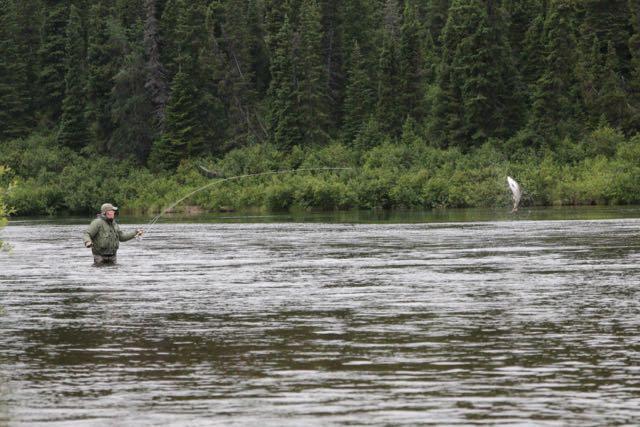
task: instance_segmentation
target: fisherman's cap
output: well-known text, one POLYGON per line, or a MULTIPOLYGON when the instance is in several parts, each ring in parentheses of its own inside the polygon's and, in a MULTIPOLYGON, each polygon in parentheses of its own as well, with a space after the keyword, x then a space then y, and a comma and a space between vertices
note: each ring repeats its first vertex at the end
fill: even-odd
POLYGON ((101 207, 101 211, 102 213, 106 213, 108 211, 116 211, 119 209, 110 203, 104 203, 101 207))

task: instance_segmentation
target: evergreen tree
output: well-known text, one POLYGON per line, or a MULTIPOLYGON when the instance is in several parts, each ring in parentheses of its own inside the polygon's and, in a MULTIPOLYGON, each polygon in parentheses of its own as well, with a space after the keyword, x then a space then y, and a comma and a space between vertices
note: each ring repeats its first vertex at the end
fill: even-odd
POLYGON ((422 28, 418 19, 417 9, 411 1, 405 1, 402 25, 400 31, 400 43, 399 62, 400 116, 402 120, 410 117, 417 122, 423 122, 426 116, 426 112, 424 103, 426 87, 427 63, 425 42, 428 38, 427 34, 422 28))
POLYGON ((199 113, 201 106, 199 102, 198 89, 194 86, 192 77, 180 68, 171 85, 171 94, 167 105, 164 132, 161 138, 154 144, 149 160, 150 165, 158 169, 166 169, 175 168, 181 160, 202 153, 205 145, 202 133, 202 125, 199 121, 199 113))
MULTIPOLYGON (((528 28, 524 36, 522 54, 519 61, 523 84, 528 88, 526 92, 529 94, 533 92, 537 80, 541 77, 544 70, 544 60, 545 56, 544 41, 544 16, 540 14, 535 17, 528 28)), ((529 99, 528 102, 530 105, 531 100, 529 99)), ((531 98, 530 94, 528 98, 531 98)))
POLYGON ((61 122, 58 137, 58 143, 76 149, 82 148, 88 144, 88 129, 85 114, 86 97, 85 93, 86 75, 85 59, 86 55, 81 18, 78 10, 73 4, 70 9, 69 20, 66 30, 65 81, 65 96, 63 100, 61 122))
POLYGON ((104 2, 100 1, 91 7, 89 15, 88 45, 87 50, 88 76, 87 92, 88 98, 88 112, 93 135, 96 147, 100 152, 107 152, 110 138, 114 128, 111 109, 111 92, 113 85, 113 79, 120 67, 124 50, 127 42, 122 28, 112 15, 111 10, 104 2))
POLYGON ((630 55, 628 47, 628 41, 631 35, 631 28, 629 24, 629 7, 628 0, 583 0, 576 2, 577 10, 577 15, 582 25, 588 27, 600 40, 604 41, 605 47, 608 43, 612 43, 618 57, 618 65, 622 75, 628 75, 630 68, 630 55))
POLYGON ((281 28, 272 38, 270 42, 272 48, 271 63, 271 80, 268 92, 271 116, 269 123, 270 134, 273 141, 278 147, 286 150, 303 143, 303 137, 302 131, 299 126, 294 103, 297 96, 294 84, 295 79, 294 72, 294 60, 292 43, 293 39, 293 34, 288 15, 285 15, 281 28))
POLYGON ((441 39, 443 30, 447 22, 449 10, 451 4, 451 0, 426 0, 425 14, 426 16, 426 26, 430 33, 432 40, 436 42, 436 46, 440 47, 442 43, 441 39))
POLYGON ((256 25, 251 19, 255 19, 250 13, 249 7, 255 7, 254 3, 248 3, 244 0, 232 0, 224 3, 214 2, 209 8, 207 19, 208 44, 206 51, 213 57, 204 59, 210 70, 208 74, 216 79, 217 87, 213 88, 212 93, 220 93, 220 99, 224 99, 229 123, 228 133, 230 137, 229 146, 243 145, 251 136, 260 142, 266 137, 266 130, 257 112, 256 104, 257 100, 257 92, 255 88, 255 71, 252 55, 260 42, 256 39, 259 35, 248 30, 256 25))
POLYGON ((31 82, 38 82, 40 68, 39 52, 41 40, 41 30, 43 27, 43 6, 41 0, 14 0, 15 8, 17 16, 17 37, 16 44, 26 68, 24 71, 24 79, 27 84, 26 92, 26 96, 29 100, 29 104, 27 117, 29 126, 33 125, 37 110, 40 93, 38 84, 28 84, 31 82))
POLYGON ((178 70, 178 57, 180 53, 178 43, 178 38, 176 33, 178 25, 178 19, 180 12, 186 5, 183 0, 165 0, 164 7, 162 11, 159 27, 159 42, 160 60, 167 72, 167 80, 171 81, 178 70))
POLYGON ((629 108, 629 103, 623 85, 618 57, 614 41, 610 40, 608 43, 600 86, 599 96, 597 105, 599 106, 601 114, 605 117, 610 125, 616 128, 621 128, 629 123, 631 116, 631 112, 629 108))
POLYGON ((585 108, 585 112, 589 115, 591 124, 597 123, 600 119, 600 109, 598 105, 598 101, 600 89, 600 85, 599 81, 602 77, 604 70, 603 64, 604 60, 601 51, 601 44, 598 36, 587 27, 582 26, 582 35, 578 44, 578 57, 576 65, 576 73, 580 86, 581 96, 582 102, 585 108))
MULTIPOLYGON (((503 7, 508 21, 507 31, 509 44, 511 46, 514 58, 514 62, 520 67, 526 63, 526 49, 532 47, 530 44, 534 40, 527 40, 527 33, 532 28, 532 24, 537 20, 540 27, 544 20, 544 10, 542 0, 511 0, 504 3, 503 7)), ((534 43, 540 43, 539 39, 534 43)))
POLYGON ((8 0, 0 0, 0 106, 0 140, 25 135, 28 130, 29 118, 28 114, 29 102, 25 72, 26 66, 18 52, 17 40, 16 11, 12 3, 8 0))
POLYGON ((575 131, 582 108, 579 102, 579 87, 575 73, 576 67, 576 48, 575 25, 573 20, 575 11, 571 0, 552 0, 549 6, 549 10, 545 23, 544 32, 545 54, 543 75, 536 82, 529 127, 544 137, 564 136, 575 131))
POLYGON ((353 50, 349 57, 351 62, 347 71, 347 83, 344 106, 345 118, 343 128, 343 139, 349 143, 353 142, 369 117, 373 108, 375 97, 374 91, 371 85, 365 60, 361 53, 358 43, 354 42, 353 50))
POLYGON ((160 131, 164 124, 164 115, 169 91, 165 69, 160 59, 159 32, 159 24, 157 18, 156 0, 145 0, 145 17, 144 40, 145 54, 147 62, 146 67, 146 71, 145 88, 153 105, 154 111, 154 123, 160 131))
POLYGON ((398 136, 404 119, 403 115, 404 109, 402 105, 402 89, 400 84, 399 35, 400 19, 395 0, 388 0, 385 8, 384 31, 378 66, 378 86, 377 95, 376 118, 380 123, 380 127, 384 132, 394 136, 398 136))
POLYGON ((41 33, 42 40, 38 54, 40 61, 38 80, 38 85, 40 90, 38 108, 42 119, 46 122, 57 122, 60 117, 64 95, 65 57, 65 32, 68 19, 68 11, 67 2, 59 0, 45 0, 45 16, 41 33))
POLYGON ((148 76, 147 65, 144 46, 136 40, 142 40, 144 30, 142 22, 138 22, 131 30, 138 35, 131 41, 126 49, 127 53, 124 58, 121 67, 114 77, 110 100, 112 119, 114 126, 109 142, 109 151, 113 157, 120 159, 133 158, 139 163, 143 163, 148 157, 152 142, 156 135, 154 115, 154 105, 145 86, 148 76))
POLYGON ((632 29, 632 34, 628 41, 628 45, 631 58, 630 63, 629 93, 628 98, 632 109, 631 112, 630 123, 626 126, 632 128, 637 131, 640 126, 640 0, 629 0, 630 21, 632 29))
POLYGON ((193 103, 200 107, 195 110, 182 112, 186 114, 197 114, 192 118, 197 127, 193 130, 193 134, 198 135, 198 140, 193 142, 189 149, 189 153, 202 152, 220 153, 223 148, 223 141, 226 134, 226 126, 219 97, 215 71, 211 66, 209 43, 209 35, 207 31, 207 9, 203 0, 185 2, 178 16, 175 34, 178 51, 177 57, 179 68, 190 80, 190 85, 198 90, 193 92, 194 99, 193 103))
POLYGON ((342 108, 344 99, 345 79, 344 71, 345 63, 345 47, 343 43, 343 9, 338 1, 331 0, 319 0, 320 13, 321 17, 322 49, 324 62, 326 89, 326 95, 333 108, 327 108, 328 119, 331 133, 335 130, 336 124, 341 123, 343 112, 342 108))
POLYGON ((452 4, 449 17, 443 35, 443 55, 439 75, 439 90, 433 105, 432 132, 441 145, 453 144, 465 148, 480 144, 490 137, 505 137, 516 131, 521 109, 518 102, 519 88, 517 73, 511 61, 510 48, 503 36, 504 23, 498 9, 491 2, 455 0, 452 4))
POLYGON ((295 71, 298 83, 297 94, 298 92, 297 107, 300 126, 303 127, 305 144, 316 145, 328 142, 329 134, 329 109, 327 91, 326 74, 322 54, 322 39, 320 10, 316 0, 303 0, 300 10, 299 49, 298 53, 299 59, 298 63, 299 69, 295 71))

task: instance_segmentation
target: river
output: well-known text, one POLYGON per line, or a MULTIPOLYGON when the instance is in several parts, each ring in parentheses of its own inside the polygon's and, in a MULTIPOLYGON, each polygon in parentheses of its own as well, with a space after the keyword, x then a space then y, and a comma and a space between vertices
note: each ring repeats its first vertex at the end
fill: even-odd
MULTIPOLYGON (((0 425, 194 426, 463 425, 637 425, 640 420, 640 261, 639 248, 640 208, 550 211, 542 209, 513 215, 484 211, 396 216, 309 215, 305 217, 219 216, 205 220, 167 221, 157 224, 144 239, 122 243, 116 267, 95 267, 80 238, 89 220, 15 220, 0 232, 0 237, 12 245, 11 253, 0 253, 0 425)), ((129 230, 145 221, 123 218, 122 229, 129 230)))

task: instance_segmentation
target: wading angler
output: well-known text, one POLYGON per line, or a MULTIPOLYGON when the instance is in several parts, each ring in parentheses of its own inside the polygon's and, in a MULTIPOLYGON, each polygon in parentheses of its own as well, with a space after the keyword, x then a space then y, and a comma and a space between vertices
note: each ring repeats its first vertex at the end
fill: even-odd
POLYGON ((111 264, 115 264, 117 251, 119 247, 119 243, 130 240, 143 234, 143 229, 138 229, 128 232, 123 232, 115 220, 116 212, 118 208, 109 203, 106 203, 101 206, 101 212, 90 224, 84 235, 84 243, 86 248, 91 248, 96 265, 111 264))

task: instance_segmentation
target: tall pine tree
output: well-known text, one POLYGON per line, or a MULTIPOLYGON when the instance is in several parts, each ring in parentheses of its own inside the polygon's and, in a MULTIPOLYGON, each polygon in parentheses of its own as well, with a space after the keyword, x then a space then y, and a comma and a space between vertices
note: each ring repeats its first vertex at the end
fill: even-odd
POLYGON ((28 132, 29 120, 29 107, 30 103, 25 72, 26 66, 18 49, 17 36, 18 29, 16 24, 17 14, 12 2, 8 0, 0 0, 0 106, 0 140, 24 135, 28 132))
POLYGON ((574 3, 570 0, 551 0, 548 13, 544 27, 544 43, 545 47, 544 68, 542 75, 537 81, 533 97, 529 127, 545 138, 550 142, 576 132, 580 114, 583 110, 579 96, 579 87, 576 75, 576 54, 577 48, 574 3))
POLYGON ((68 20, 68 6, 66 1, 56 0, 45 0, 46 14, 41 32, 41 42, 38 54, 40 61, 38 80, 38 86, 40 90, 38 106, 40 118, 49 125, 58 121, 62 111, 62 101, 64 97, 65 55, 65 33, 68 20))
POLYGON ((299 69, 295 71, 298 84, 297 92, 298 94, 297 105, 299 125, 303 128, 305 144, 318 145, 328 142, 329 136, 329 109, 327 89, 327 76, 322 55, 322 38, 320 9, 316 0, 302 0, 300 11, 300 27, 298 33, 299 40, 298 53, 299 59, 298 63, 299 69))
POLYGON ((73 4, 70 9, 69 20, 66 30, 65 81, 65 96, 63 100, 60 128, 57 138, 59 143, 74 149, 79 150, 88 144, 89 138, 87 122, 85 117, 86 97, 85 89, 86 83, 86 54, 83 29, 79 11, 73 4))

